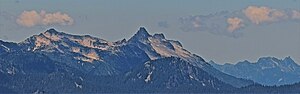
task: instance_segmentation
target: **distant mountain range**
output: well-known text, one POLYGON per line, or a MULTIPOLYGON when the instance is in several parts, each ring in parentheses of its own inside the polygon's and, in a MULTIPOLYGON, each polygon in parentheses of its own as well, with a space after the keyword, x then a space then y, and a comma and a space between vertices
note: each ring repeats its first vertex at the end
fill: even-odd
MULTIPOLYGON (((34 35, 21 42, 17 43, 0 41, 0 92, 3 93, 75 93, 91 93, 95 92, 112 93, 150 93, 163 92, 167 93, 174 92, 180 92, 185 93, 189 92, 200 93, 242 92, 256 92, 254 91, 248 91, 247 87, 258 87, 261 86, 249 80, 238 78, 227 74, 215 68, 198 55, 193 54, 185 49, 179 41, 169 40, 162 34, 158 34, 150 35, 142 26, 135 35, 128 40, 124 39, 116 42, 112 42, 88 35, 73 35, 59 32, 54 29, 50 29, 38 35, 34 35), (242 87, 247 89, 240 90, 242 87)), ((269 87, 273 89, 278 87, 269 87)))
POLYGON ((273 57, 262 57, 256 62, 250 63, 249 61, 245 61, 239 62, 236 64, 227 64, 221 65, 217 64, 212 61, 208 62, 217 69, 225 73, 232 75, 236 77, 241 78, 252 80, 263 85, 273 86, 274 85, 280 85, 293 84, 299 82, 300 82, 300 66, 294 62, 291 58, 292 57, 287 57, 281 60, 273 57))

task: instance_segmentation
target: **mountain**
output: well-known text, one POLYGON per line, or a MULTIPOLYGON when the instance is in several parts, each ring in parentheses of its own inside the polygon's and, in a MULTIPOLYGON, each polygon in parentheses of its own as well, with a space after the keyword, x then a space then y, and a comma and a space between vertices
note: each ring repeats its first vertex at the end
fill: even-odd
POLYGON ((0 92, 37 93, 57 93, 61 92, 68 93, 80 92, 85 93, 92 93, 99 92, 108 93, 132 92, 130 93, 141 92, 221 92, 230 91, 242 87, 253 85, 253 81, 238 78, 224 73, 216 69, 199 56, 192 53, 185 49, 179 41, 169 40, 162 34, 149 34, 145 28, 141 27, 129 40, 124 39, 116 42, 111 42, 103 39, 88 35, 75 35, 69 34, 52 29, 47 30, 44 32, 30 37, 21 42, 17 43, 0 41, 0 73, 2 80, 0 82, 0 92))
POLYGON ((164 57, 166 58, 162 58, 148 61, 144 64, 137 68, 127 73, 125 77, 126 81, 124 82, 127 84, 133 84, 134 88, 142 88, 142 90, 153 90, 163 92, 178 92, 176 93, 183 92, 215 92, 213 93, 219 92, 223 92, 234 88, 234 87, 230 85, 225 83, 203 70, 203 69, 193 65, 182 59, 177 57, 164 57))
POLYGON ((145 51, 146 55, 147 53, 149 57, 152 60, 154 60, 167 57, 175 57, 180 58, 194 66, 199 67, 212 76, 215 77, 220 80, 235 87, 241 87, 249 85, 254 83, 251 81, 242 79, 238 79, 234 77, 221 72, 210 65, 202 58, 200 56, 193 54, 185 49, 183 48, 182 44, 178 41, 170 40, 166 39, 164 35, 162 34, 154 34, 153 36, 148 33, 144 27, 141 27, 138 31, 133 37, 129 39, 128 44, 130 45, 134 45, 145 51))
POLYGON ((227 64, 221 65, 217 64, 212 61, 209 63, 217 69, 223 72, 234 76, 240 78, 249 79, 254 81, 263 85, 267 85, 271 86, 276 85, 282 85, 291 84, 295 83, 300 82, 300 66, 293 61, 291 57, 287 57, 283 59, 279 59, 272 57, 261 57, 257 62, 251 63, 249 61, 245 61, 239 62, 236 64, 227 64))
POLYGON ((15 50, 20 49, 19 46, 15 43, 9 42, 5 42, 1 40, 0 41, 0 54, 4 54, 3 53, 15 51, 15 50))
POLYGON ((138 63, 143 63, 149 59, 146 53, 135 46, 130 45, 126 45, 126 40, 119 41, 115 42, 110 42, 103 39, 98 38, 87 35, 80 36, 76 35, 72 35, 57 31, 53 29, 50 29, 45 32, 38 35, 33 36, 18 44, 25 50, 34 52, 44 54, 53 60, 65 63, 69 66, 81 70, 85 73, 89 73, 95 75, 113 75, 128 71, 132 67, 138 63))

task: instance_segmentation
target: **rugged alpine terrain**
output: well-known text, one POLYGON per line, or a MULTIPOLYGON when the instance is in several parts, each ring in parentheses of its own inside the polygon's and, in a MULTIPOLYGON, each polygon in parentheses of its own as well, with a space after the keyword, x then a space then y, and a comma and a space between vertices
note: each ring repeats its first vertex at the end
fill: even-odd
POLYGON ((261 57, 263 58, 259 58, 257 62, 251 63, 249 61, 245 61, 239 62, 236 64, 227 64, 221 65, 217 64, 212 61, 208 62, 217 69, 225 73, 232 75, 236 77, 241 78, 252 80, 263 85, 273 86, 274 85, 278 85, 276 86, 282 85, 286 85, 293 84, 299 82, 300 82, 300 66, 296 63, 293 61, 291 57, 287 57, 283 59, 278 59, 274 57, 261 57))
POLYGON ((68 34, 51 29, 37 35, 34 35, 18 43, 0 41, 0 92, 7 93, 56 93, 60 92, 69 93, 107 92, 105 93, 136 92, 146 92, 150 93, 159 92, 207 92, 211 93, 226 92, 238 92, 240 88, 247 88, 243 91, 248 91, 247 87, 258 85, 252 81, 239 78, 223 73, 208 63, 201 57, 186 50, 179 41, 169 40, 162 34, 156 34, 152 35, 148 33, 144 27, 141 27, 134 36, 128 40, 124 39, 116 42, 112 42, 88 35, 74 35, 68 34))

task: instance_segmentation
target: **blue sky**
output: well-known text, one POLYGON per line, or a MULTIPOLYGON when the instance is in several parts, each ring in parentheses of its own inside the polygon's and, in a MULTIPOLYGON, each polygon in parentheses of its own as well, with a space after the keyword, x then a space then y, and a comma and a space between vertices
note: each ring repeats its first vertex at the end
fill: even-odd
POLYGON ((78 0, 0 0, 0 39, 10 41, 19 42, 32 35, 43 32, 47 29, 52 27, 65 32, 75 34, 88 34, 112 41, 120 40, 124 38, 128 39, 133 35, 140 26, 145 26, 151 34, 156 33, 164 33, 166 37, 170 39, 179 40, 185 48, 192 52, 201 56, 207 60, 213 60, 219 63, 234 63, 245 60, 256 61, 259 57, 268 56, 272 56, 282 58, 289 56, 300 63, 300 20, 296 14, 300 11, 300 0, 228 0, 224 1, 218 0, 125 0, 84 0, 86 1, 78 0), (267 16, 270 18, 260 18, 251 16, 253 10, 263 10, 259 12, 269 12, 270 14, 261 16, 267 16), (41 17, 37 19, 30 19, 29 24, 26 18, 26 13, 31 15, 34 14, 41 17), (284 15, 275 16, 276 13, 283 13, 284 15), (248 9, 250 14, 246 15, 246 13, 248 9), (231 25, 233 30, 228 30, 231 25), (41 16, 42 14, 49 16, 41 16))

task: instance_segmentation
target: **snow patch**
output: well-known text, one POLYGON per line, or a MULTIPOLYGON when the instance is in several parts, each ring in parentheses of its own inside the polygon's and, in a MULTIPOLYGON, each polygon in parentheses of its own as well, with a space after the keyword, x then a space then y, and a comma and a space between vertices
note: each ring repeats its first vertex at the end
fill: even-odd
POLYGON ((146 83, 150 81, 151 80, 151 76, 153 72, 151 71, 148 75, 146 79, 145 80, 146 83))
MULTIPOLYGON (((95 60, 85 57, 73 57, 77 60, 80 60, 86 62, 90 62, 91 63, 95 60)), ((83 63, 82 64, 83 66, 83 63)))
POLYGON ((202 84, 202 86, 206 86, 207 85, 203 82, 201 82, 202 84))
POLYGON ((81 85, 76 82, 74 82, 76 87, 82 89, 82 85, 81 85))
POLYGON ((37 89, 34 93, 33 91, 33 94, 40 94, 42 93, 38 90, 37 89))
POLYGON ((85 46, 86 47, 95 48, 94 43, 95 41, 96 43, 96 40, 88 37, 83 37, 82 39, 74 38, 68 38, 71 40, 80 44, 81 45, 85 46))
POLYGON ((108 47, 100 47, 97 49, 104 50, 108 50, 110 48, 108 47))
POLYGON ((115 51, 115 49, 113 49, 115 46, 125 45, 123 44, 121 44, 119 45, 114 42, 110 42, 105 40, 91 37, 83 36, 81 38, 71 37, 69 37, 70 40, 81 45, 85 47, 97 49, 104 50, 110 50, 112 49, 112 51, 115 51))
POLYGON ((6 51, 10 51, 10 48, 6 47, 6 46, 2 44, 0 45, 6 49, 6 51))
POLYGON ((82 81, 83 81, 83 78, 81 77, 78 78, 82 81))
POLYGON ((195 78, 191 75, 188 76, 192 79, 195 78))
POLYGON ((83 55, 83 57, 79 56, 77 57, 73 57, 77 60, 79 60, 92 63, 94 61, 103 61, 98 54, 97 54, 95 50, 93 50, 93 49, 88 52, 80 52, 80 49, 78 48, 73 48, 75 47, 72 48, 73 52, 75 52, 83 55))
POLYGON ((277 81, 280 82, 284 79, 282 78, 281 78, 277 81))
POLYGON ((96 50, 91 50, 89 53, 83 54, 84 56, 94 60, 100 60, 99 56, 98 55, 95 51, 96 50))
POLYGON ((7 73, 11 75, 12 75, 16 74, 15 69, 13 66, 11 69, 8 69, 7 67, 7 73))

